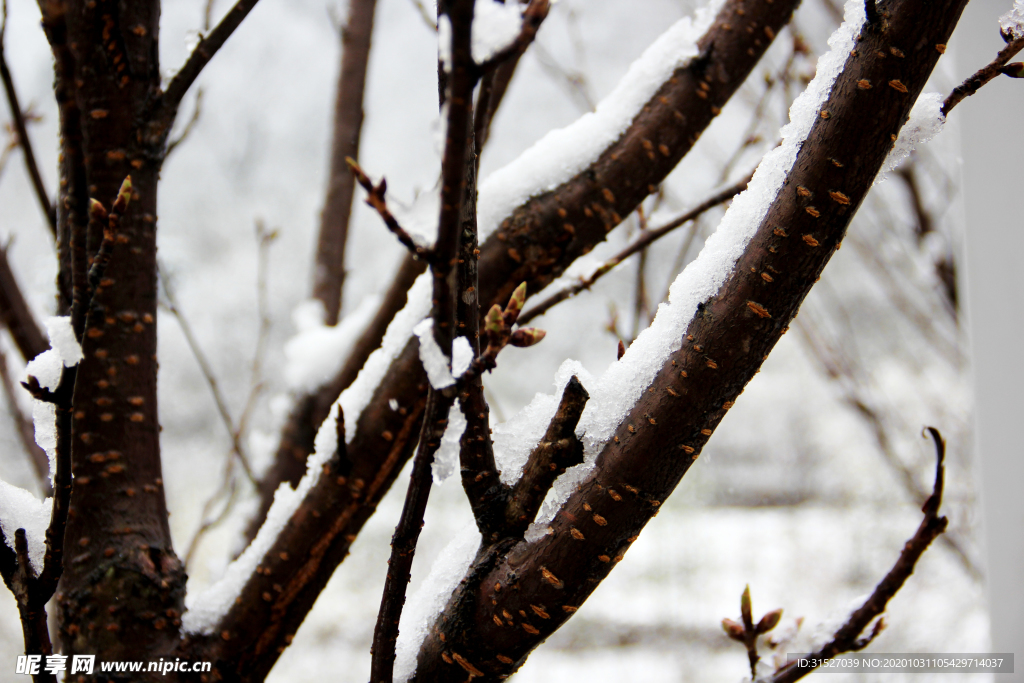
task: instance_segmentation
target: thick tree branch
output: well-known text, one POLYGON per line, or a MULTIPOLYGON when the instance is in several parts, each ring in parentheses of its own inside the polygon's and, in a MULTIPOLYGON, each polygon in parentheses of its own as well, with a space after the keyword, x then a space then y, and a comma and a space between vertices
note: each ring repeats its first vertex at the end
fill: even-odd
POLYGON ((804 298, 843 237, 856 208, 862 202, 939 55, 936 49, 905 51, 903 58, 891 56, 889 47, 944 44, 953 29, 966 0, 881 2, 879 11, 889 16, 884 28, 865 26, 822 108, 829 116, 817 116, 778 194, 725 282, 699 309, 684 331, 681 348, 670 356, 598 455, 595 467, 555 515, 548 535, 531 543, 519 543, 479 575, 480 565, 472 567, 421 646, 415 681, 463 681, 464 671, 447 663, 455 652, 479 670, 481 681, 497 680, 515 671, 534 648, 569 618, 616 564, 692 464, 714 430, 792 320, 804 298), (905 88, 867 86, 898 80, 905 88), (525 618, 494 619, 505 613, 525 618))
POLYGON ((340 312, 345 271, 345 249, 354 191, 354 182, 347 163, 348 158, 357 160, 363 115, 364 93, 374 19, 376 0, 352 0, 349 4, 348 21, 341 31, 342 51, 334 113, 331 153, 327 195, 322 213, 315 262, 313 295, 324 304, 326 325, 337 325, 340 312))
POLYGON ((77 98, 76 74, 77 62, 69 43, 67 22, 63 4, 41 1, 42 25, 54 57, 55 84, 54 89, 60 117, 61 151, 59 192, 57 202, 57 250, 60 267, 58 273, 58 312, 65 315, 71 308, 73 295, 72 234, 86 231, 89 213, 89 193, 83 141, 82 117, 77 98))
POLYGON ((883 614, 888 603, 902 587, 913 572, 917 562, 933 541, 945 531, 948 524, 948 518, 938 516, 944 485, 944 468, 945 444, 940 433, 934 427, 927 427, 928 431, 935 441, 937 459, 935 480, 932 493, 923 506, 924 518, 912 538, 906 542, 897 561, 863 604, 853 612, 840 629, 836 631, 831 640, 814 653, 805 658, 815 666, 799 667, 796 662, 788 663, 775 672, 772 676, 759 680, 764 683, 791 683, 809 674, 822 663, 844 653, 863 650, 884 628, 884 621, 879 619, 869 634, 861 637, 876 618, 883 614))
POLYGON ((208 35, 202 38, 179 71, 173 77, 164 92, 162 105, 172 112, 176 110, 184 95, 205 67, 254 7, 258 0, 239 0, 208 35))

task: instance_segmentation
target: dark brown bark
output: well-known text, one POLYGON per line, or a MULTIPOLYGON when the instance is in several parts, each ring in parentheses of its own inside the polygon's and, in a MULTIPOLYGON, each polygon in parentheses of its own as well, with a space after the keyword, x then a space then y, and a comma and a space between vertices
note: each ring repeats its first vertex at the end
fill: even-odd
POLYGON ((339 317, 345 272, 344 266, 345 248, 354 191, 354 181, 346 162, 347 158, 358 159, 359 141, 363 117, 363 102, 376 0, 353 0, 349 5, 348 21, 341 31, 342 51, 333 122, 332 143, 327 195, 322 213, 315 263, 313 295, 324 304, 326 325, 336 325, 339 317))
POLYGON ((496 680, 516 670, 532 650, 570 617, 611 570, 689 468, 715 428, 791 321, 804 297, 841 240, 857 206, 861 203, 936 61, 967 0, 936 3, 917 0, 879 4, 885 22, 864 28, 823 109, 829 117, 818 117, 776 199, 723 287, 701 306, 688 327, 679 350, 673 354, 598 456, 594 470, 560 509, 551 525, 552 533, 533 543, 522 542, 495 558, 475 562, 421 648, 416 681, 463 681, 466 672, 449 663, 457 655, 482 673, 478 680, 496 680), (771 282, 760 275, 771 271, 771 282))
POLYGON ((58 440, 64 433, 70 441, 75 484, 71 499, 66 539, 68 550, 58 602, 58 625, 65 654, 102 653, 109 659, 129 659, 141 652, 166 653, 178 639, 172 622, 183 608, 184 575, 172 549, 162 485, 156 399, 156 277, 155 246, 156 186, 164 139, 146 135, 144 111, 159 94, 160 78, 157 51, 159 3, 141 2, 127 6, 109 2, 41 2, 44 26, 55 55, 58 102, 61 109, 63 170, 66 192, 61 202, 59 228, 60 278, 63 311, 71 308, 71 289, 90 254, 96 255, 102 235, 85 231, 88 196, 111 203, 126 175, 134 177, 133 201, 120 223, 106 274, 97 284, 82 345, 85 358, 78 367, 73 409, 67 409, 67 427, 58 424, 58 440))

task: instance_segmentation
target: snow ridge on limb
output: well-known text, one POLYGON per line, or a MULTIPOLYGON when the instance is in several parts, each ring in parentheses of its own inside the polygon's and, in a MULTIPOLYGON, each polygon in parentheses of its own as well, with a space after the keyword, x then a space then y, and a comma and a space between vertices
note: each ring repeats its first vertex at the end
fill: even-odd
MULTIPOLYGON (((526 279, 530 291, 537 291, 605 237, 618 215, 627 215, 667 176, 740 85, 790 17, 797 0, 727 0, 697 45, 697 58, 669 73, 668 77, 634 116, 625 133, 577 176, 567 175, 562 185, 527 202, 480 247, 480 310, 508 299, 513 289, 526 279)), ((424 276, 409 294, 409 304, 389 327, 382 349, 372 355, 355 383, 341 396, 351 469, 340 485, 334 477, 322 477, 296 509, 283 534, 277 536, 255 575, 249 576, 239 595, 242 606, 230 608, 210 630, 214 637, 198 635, 182 645, 181 653, 218 657, 224 669, 255 676, 270 669, 277 656, 277 650, 295 630, 376 505, 411 454, 428 384, 410 331, 429 311, 428 280, 424 276), (278 582, 275 576, 297 577, 279 595, 272 593, 270 602, 260 598, 278 582), (393 399, 399 409, 388 407, 393 399)))
POLYGON ((587 429, 588 455, 596 464, 556 512, 547 535, 517 544, 496 561, 474 564, 421 646, 415 681, 454 681, 466 678, 462 667, 448 664, 456 655, 480 672, 480 681, 498 680, 515 671, 534 648, 569 618, 615 565, 697 457, 709 436, 778 340, 841 239, 857 207, 863 200, 940 54, 938 49, 909 50, 908 45, 944 46, 966 2, 913 0, 877 4, 884 21, 867 22, 862 1, 847 3, 847 21, 830 42, 833 50, 818 63, 818 76, 794 106, 784 145, 766 158, 746 195, 736 201, 700 257, 673 285, 670 304, 662 307, 654 324, 616 366, 643 366, 642 376, 620 387, 623 393, 643 392, 607 434, 591 434, 589 428, 619 415, 623 404, 607 404, 601 389, 615 383, 607 376, 597 383, 588 409, 604 415, 595 421, 585 413, 579 429, 587 429), (657 350, 658 362, 652 369, 636 357, 657 350))

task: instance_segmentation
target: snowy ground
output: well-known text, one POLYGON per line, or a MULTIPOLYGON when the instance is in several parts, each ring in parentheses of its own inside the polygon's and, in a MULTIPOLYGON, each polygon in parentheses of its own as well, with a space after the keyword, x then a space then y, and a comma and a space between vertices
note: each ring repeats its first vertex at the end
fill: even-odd
MULTIPOLYGON (((958 199, 957 132, 953 122, 917 159, 924 199, 939 230, 919 246, 912 235, 913 213, 901 181, 894 177, 877 186, 795 324, 716 432, 704 454, 622 562, 572 620, 531 658, 515 680, 541 683, 579 675, 593 681, 739 681, 747 671, 743 649, 723 636, 720 620, 738 617, 740 593, 750 583, 756 613, 784 607, 782 630, 803 616, 802 637, 813 638, 823 624, 834 624, 888 569, 921 519, 918 507, 891 463, 882 456, 872 426, 843 403, 852 382, 830 380, 809 352, 803 324, 859 370, 857 387, 878 411, 896 457, 923 490, 930 489, 934 450, 918 433, 925 423, 941 428, 951 445, 946 508, 952 531, 973 563, 979 564, 968 370, 962 336, 946 311, 930 265, 935 255, 960 249, 962 210, 958 199)), ((255 219, 281 232, 270 256, 269 313, 273 323, 264 367, 266 386, 248 443, 257 458, 273 447, 273 426, 287 408, 284 344, 296 331, 291 314, 309 293, 309 266, 323 193, 338 44, 330 16, 344 16, 344 6, 322 0, 263 1, 202 76, 203 113, 192 135, 166 164, 160 200, 160 254, 165 271, 238 417, 248 395, 257 321, 255 219)), ((482 179, 507 164, 548 131, 570 123, 614 88, 632 61, 670 24, 693 10, 690 0, 562 0, 554 8, 511 88, 482 161, 482 179)), ((373 177, 387 174, 390 201, 409 212, 435 190, 440 143, 436 106, 436 38, 409 0, 380 0, 360 162, 373 177)), ((275 683, 316 679, 328 671, 343 681, 366 681, 369 644, 383 581, 388 541, 401 508, 404 475, 367 526, 269 679, 275 683)), ((550 333, 538 348, 506 351, 487 385, 496 420, 510 418, 538 392, 550 392, 555 369, 571 356, 597 377, 614 361, 617 337, 606 330, 612 318, 627 342, 634 336, 635 261, 534 323, 550 333)), ((172 532, 182 554, 194 535, 229 448, 227 436, 173 316, 161 315, 161 418, 172 532)), ((875 652, 971 652, 987 648, 988 626, 983 587, 945 545, 937 544, 890 608, 889 628, 872 647, 875 652)), ((777 73, 789 56, 792 39, 786 30, 763 63, 672 177, 653 226, 702 200, 721 184, 722 165, 748 134, 762 139, 739 156, 730 178, 742 176, 774 143, 789 103, 803 86, 776 87, 754 129, 747 129, 767 72, 777 73)), ((16 158, 0 177, 0 236, 14 239, 10 259, 41 319, 51 308, 54 258, 16 158)), ((6 50, 24 101, 34 103, 44 120, 32 129, 46 179, 55 185, 55 126, 49 61, 33 1, 11 0, 6 50)), ((345 312, 384 290, 401 249, 366 207, 359 204, 349 251, 345 312)), ((445 544, 471 519, 456 477, 433 492, 412 581, 414 591, 445 544)), ((217 579, 234 550, 245 507, 205 540, 189 567, 191 593, 217 579)), ((202 2, 182 1, 164 6, 162 58, 166 70, 182 63, 189 31, 200 24, 202 2)), ((681 263, 694 258, 702 240, 682 254, 685 230, 664 240, 648 257, 647 285, 656 306, 681 263)), ((797 76, 808 77, 838 20, 817 2, 807 2, 796 19, 813 55, 796 65, 797 76)), ((34 486, 8 421, 0 420, 0 477, 14 485, 34 486)), ((0 590, 0 662, 13 662, 22 645, 12 599, 0 590)), ((594 264, 621 248, 637 230, 632 219, 587 257, 594 264)), ((928 90, 947 91, 952 82, 942 63, 928 90)), ((720 211, 701 224, 703 237, 718 223, 720 211)))

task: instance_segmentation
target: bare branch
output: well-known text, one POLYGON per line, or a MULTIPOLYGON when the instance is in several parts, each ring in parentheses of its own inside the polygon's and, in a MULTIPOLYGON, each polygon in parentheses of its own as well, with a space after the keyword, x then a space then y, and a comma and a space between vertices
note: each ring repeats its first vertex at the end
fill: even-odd
MULTIPOLYGON (((53 651, 47 626, 46 599, 41 596, 38 583, 33 575, 30 565, 26 532, 20 528, 15 531, 15 544, 18 566, 11 588, 17 599, 26 653, 45 655, 51 655, 53 651)), ((33 675, 34 683, 56 683, 56 676, 43 670, 33 675)))
POLYGON ((6 62, 4 37, 6 30, 7 10, 5 1, 3 7, 3 22, 0 26, 0 74, 11 113, 19 145, 21 146, 26 167, 37 199, 50 228, 52 235, 56 238, 56 208, 49 198, 37 164, 33 148, 28 133, 24 114, 20 106, 13 79, 6 62))
POLYGON ((644 231, 638 239, 614 256, 603 263, 588 278, 583 278, 575 284, 555 293, 526 311, 519 318, 520 324, 524 324, 543 314, 557 304, 591 287, 602 277, 611 271, 626 259, 676 229, 695 219, 707 211, 731 199, 747 188, 752 173, 739 182, 717 193, 694 208, 666 224, 652 230, 644 231))
POLYGON ((25 300, 8 261, 6 247, 0 247, 0 320, 8 328, 16 345, 24 360, 31 360, 49 348, 49 344, 38 325, 25 300))
POLYGON ((178 306, 173 290, 166 278, 160 278, 166 301, 166 306, 169 312, 175 317, 190 349, 210 390, 220 417, 229 435, 232 446, 232 452, 239 462, 248 479, 254 486, 258 485, 241 440, 241 435, 232 418, 225 399, 220 390, 219 385, 211 367, 188 322, 178 306))
POLYGON ((346 162, 352 174, 368 194, 366 203, 377 211, 387 227, 409 251, 413 255, 429 262, 432 258, 430 250, 416 244, 412 237, 398 222, 388 208, 385 197, 387 185, 386 179, 382 178, 379 184, 375 186, 359 165, 354 159, 348 158, 346 162))
POLYGON ((185 93, 205 67, 254 7, 258 0, 239 0, 211 32, 208 36, 203 37, 181 68, 170 81, 163 95, 163 105, 173 111, 180 103, 185 93))
POLYGON ((165 161, 172 154, 174 150, 186 140, 193 130, 200 118, 202 110, 203 89, 201 87, 197 89, 195 102, 193 111, 189 119, 176 138, 168 142, 164 155, 165 161))
MULTIPOLYGON (((954 89, 944 101, 941 110, 942 116, 947 116, 952 109, 961 101, 974 94, 982 87, 997 76, 1003 73, 1009 73, 1003 70, 1013 57, 1024 48, 1024 34, 1007 41, 1006 45, 989 64, 979 70, 954 89)), ((1024 66, 1017 69, 1024 70, 1024 66)))
POLYGON ((326 325, 336 325, 339 317, 345 273, 345 249, 354 192, 354 182, 347 163, 347 159, 357 159, 363 118, 363 106, 367 68, 370 51, 376 0, 352 0, 349 4, 348 20, 341 32, 342 54, 335 103, 328 188, 321 219, 315 263, 313 295, 324 304, 326 325))
POLYGON ((576 376, 572 376, 565 386, 559 406, 539 444, 529 456, 520 479, 513 487, 505 513, 507 536, 519 538, 534 520, 544 499, 555 480, 569 468, 583 462, 583 446, 574 433, 589 397, 588 393, 576 376))
MULTIPOLYGON (((467 194, 475 194, 475 165, 471 122, 472 96, 475 80, 472 75, 471 28, 473 20, 474 0, 452 0, 438 8, 447 14, 451 22, 452 76, 449 81, 447 138, 442 163, 441 207, 437 241, 431 252, 431 272, 433 276, 433 301, 432 312, 434 341, 446 357, 451 358, 456 316, 456 289, 451 281, 458 258, 467 194)), ((414 555, 432 482, 431 467, 434 455, 440 445, 456 393, 455 386, 440 390, 431 387, 428 392, 425 414, 410 482, 401 517, 392 540, 392 551, 372 644, 371 681, 378 683, 392 683, 399 622, 405 600, 414 555)), ((469 239, 475 241, 475 217, 470 217, 469 239)), ((378 191, 383 201, 383 181, 378 191)))
POLYGON ((381 604, 374 632, 370 680, 379 683, 391 683, 392 679, 399 622, 404 604, 413 560, 431 487, 433 457, 440 445, 453 399, 431 388, 428 397, 423 426, 401 517, 392 539, 392 547, 381 604))
POLYGON ((937 429, 928 426, 928 431, 935 442, 937 459, 935 481, 932 493, 923 506, 924 517, 913 537, 906 542, 897 561, 868 598, 848 619, 827 644, 806 658, 813 666, 797 666, 796 662, 787 663, 768 678, 762 679, 763 683, 791 683, 807 675, 824 662, 846 652, 860 651, 874 640, 884 627, 884 621, 879 619, 870 633, 861 637, 870 624, 885 611, 887 603, 893 598, 913 572, 917 562, 933 541, 947 529, 948 518, 937 516, 943 495, 945 444, 937 429))

